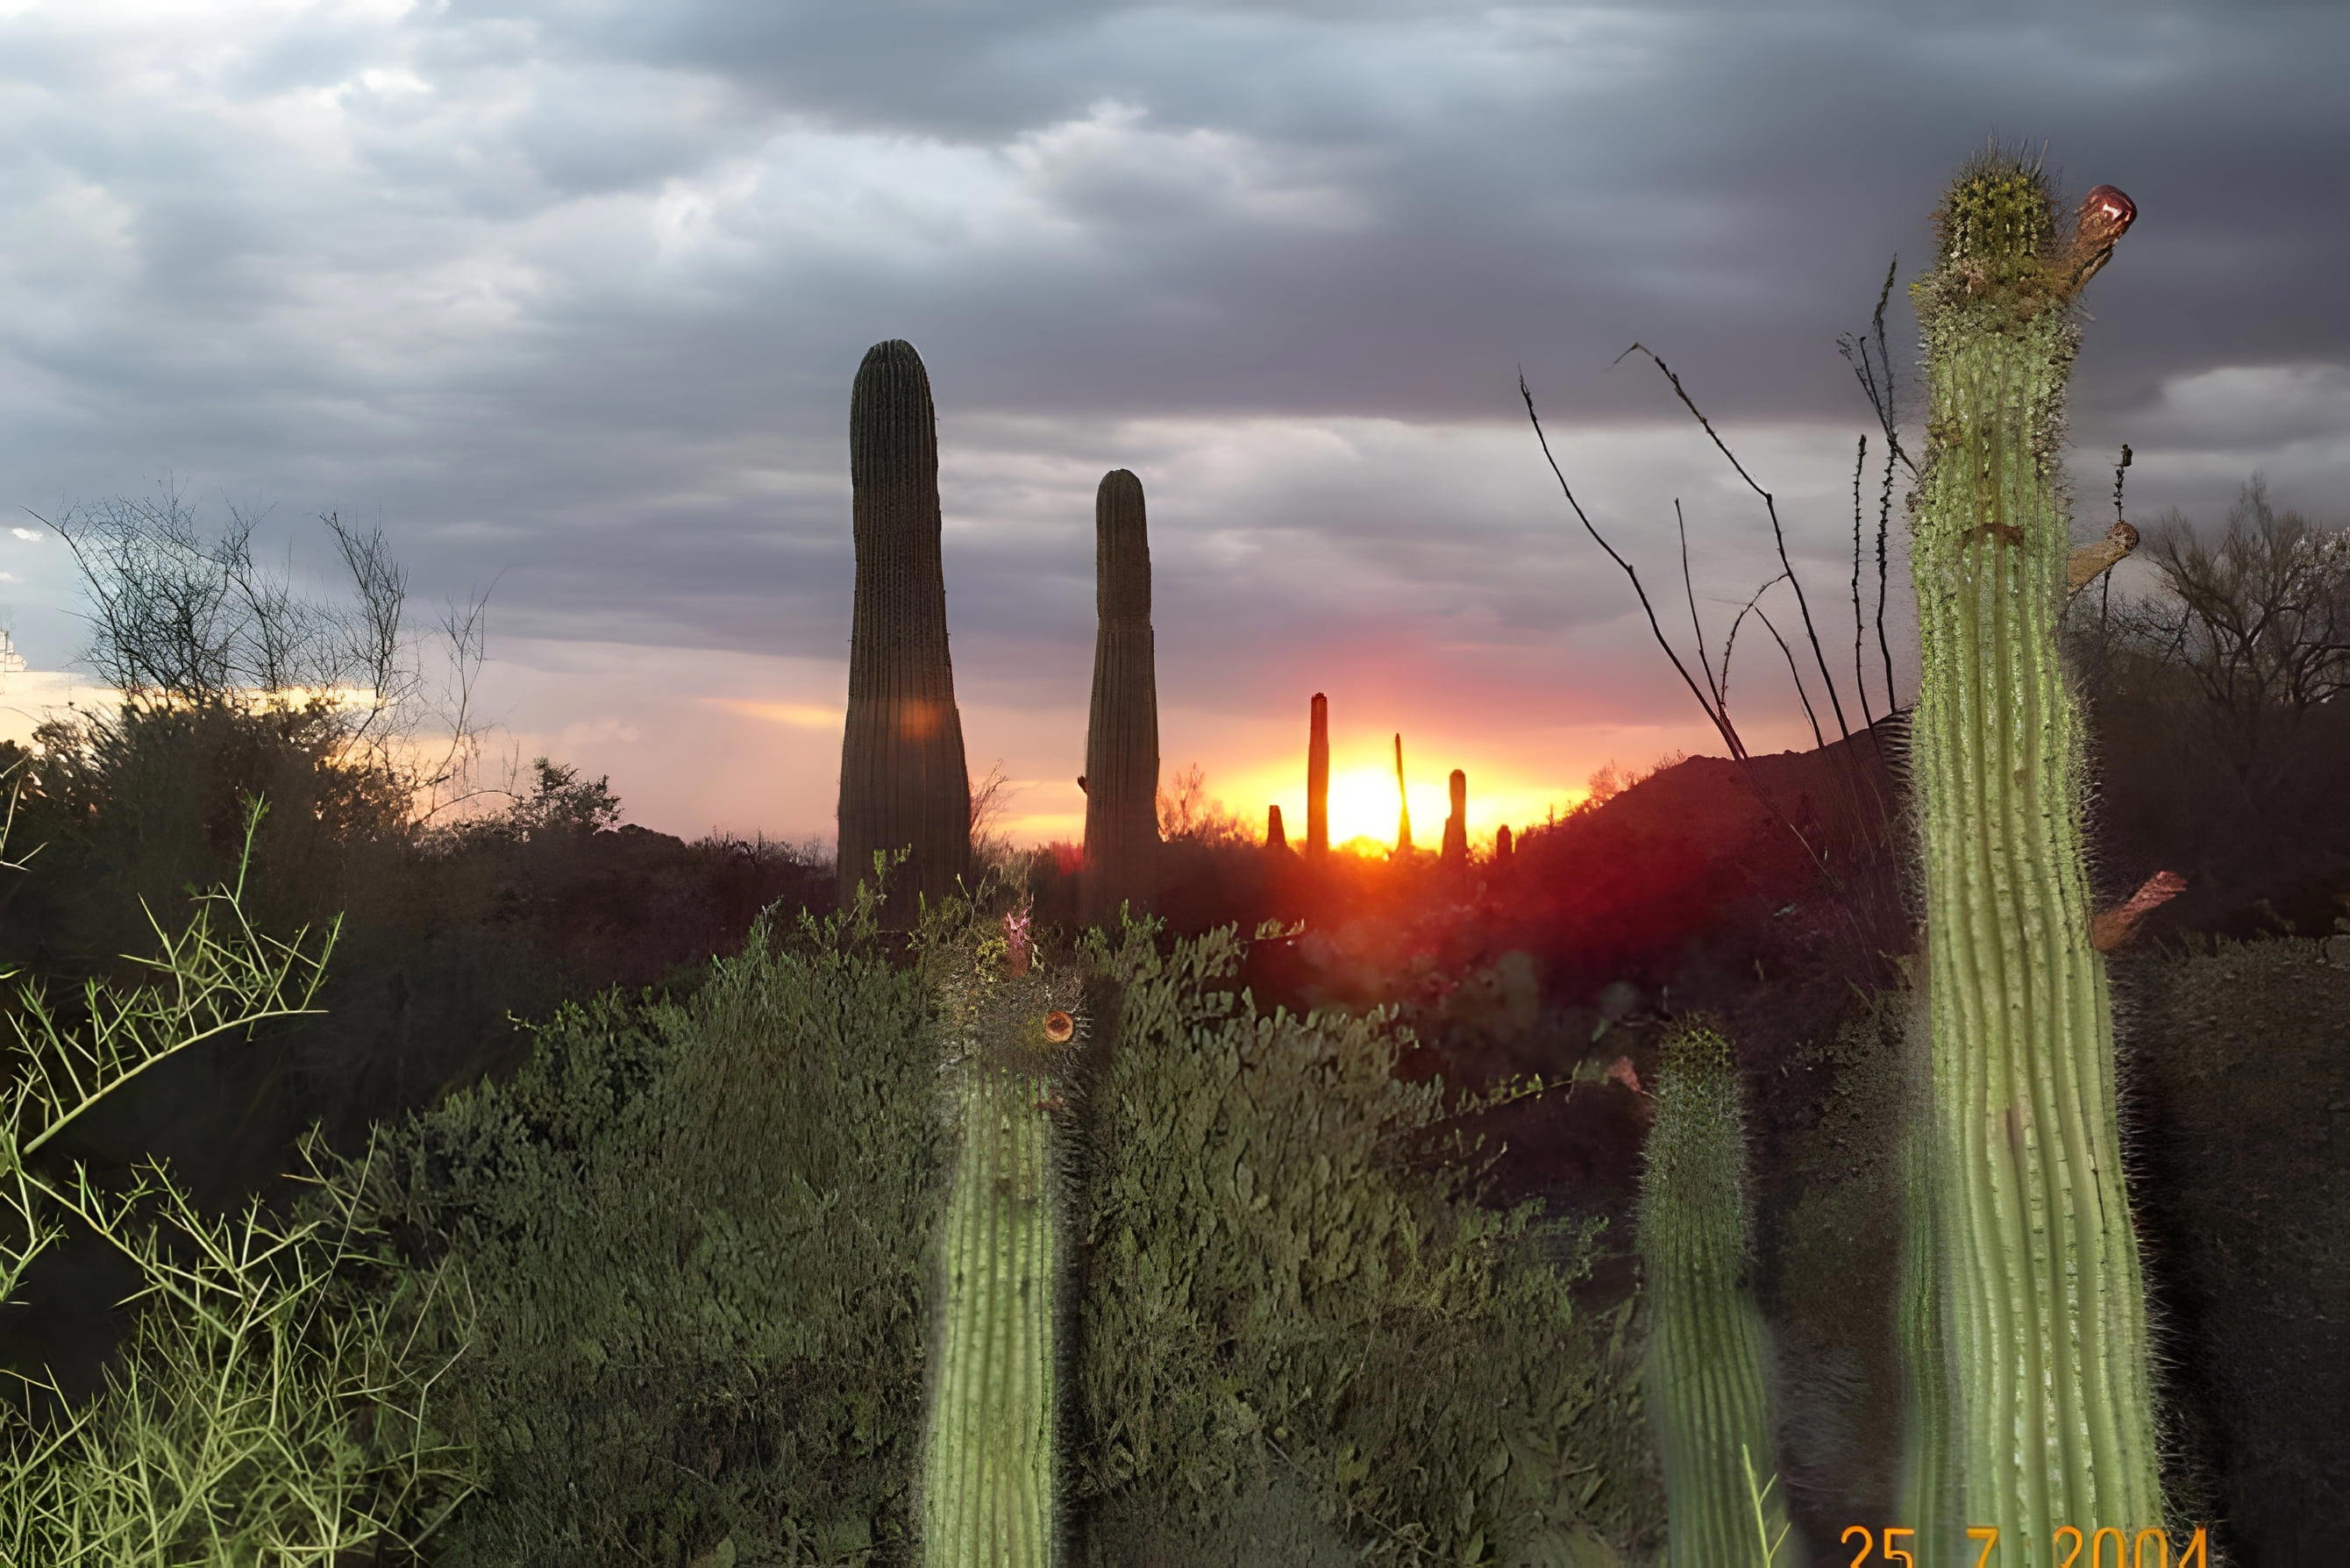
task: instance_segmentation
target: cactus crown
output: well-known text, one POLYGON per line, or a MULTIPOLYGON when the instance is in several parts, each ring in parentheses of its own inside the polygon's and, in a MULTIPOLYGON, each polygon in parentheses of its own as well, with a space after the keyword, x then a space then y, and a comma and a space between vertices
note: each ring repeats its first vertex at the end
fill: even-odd
POLYGON ((1668 1036, 1662 1047, 1660 1076, 1697 1075, 1711 1079, 1713 1075, 1729 1074, 1733 1068, 1732 1054, 1725 1035, 1717 1029, 1700 1024, 1679 1028, 1668 1036))
POLYGON ((1104 619, 1128 618, 1148 619, 1151 610, 1150 567, 1145 527, 1145 496, 1138 476, 1122 468, 1107 473, 1097 485, 1097 614, 1104 619))
POLYGON ((973 1054, 983 1068, 994 1071, 1035 1073, 1062 1067, 1085 1046, 1089 1032, 1080 972, 1068 965, 1042 962, 1030 925, 1031 910, 1024 904, 993 921, 981 920, 971 927, 965 958, 950 961, 941 985, 950 1023, 958 1035, 974 1044, 973 1054))
POLYGON ((2027 261, 2043 258, 2056 239, 2053 198, 2037 164, 2028 166, 1994 148, 1976 156, 1958 175, 1934 221, 1940 256, 1947 265, 1996 265, 2003 261, 2027 261))
POLYGON ((2032 163, 1993 146, 1975 155, 1959 172, 1932 218, 1939 265, 1912 290, 1921 312, 1974 306, 1983 314, 2022 323, 2070 298, 2074 289, 2064 258, 2070 241, 2059 233, 2053 191, 2036 158, 2032 163))

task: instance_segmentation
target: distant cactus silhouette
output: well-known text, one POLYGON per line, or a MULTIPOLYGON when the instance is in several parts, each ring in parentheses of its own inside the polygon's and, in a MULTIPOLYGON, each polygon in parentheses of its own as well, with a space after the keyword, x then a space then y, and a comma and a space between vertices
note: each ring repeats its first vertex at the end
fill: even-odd
POLYGON ((1510 826, 1504 825, 1498 829, 1492 865, 1495 873, 1505 873, 1513 867, 1514 856, 1513 836, 1510 826))
POLYGON ((838 805, 838 890, 841 909, 853 909, 857 886, 872 880, 875 854, 910 848, 907 865, 892 877, 878 922, 886 930, 910 930, 920 898, 935 907, 953 890, 971 865, 971 795, 949 654, 942 569, 934 408, 925 367, 910 343, 890 339, 868 348, 855 379, 849 412, 855 581, 849 682, 838 805))
POLYGON ((1269 805, 1266 844, 1269 849, 1285 852, 1287 848, 1281 809, 1278 804, 1269 805))
POLYGON ((1412 849, 1412 843, 1400 736, 1399 732, 1394 738, 1396 764, 1399 800, 1399 820, 1396 855, 1399 857, 1408 857, 1412 849))
POLYGON ((1458 873, 1465 870, 1467 858, 1466 818, 1466 779, 1464 770, 1455 769, 1451 774, 1449 782, 1451 811, 1444 827, 1440 854, 1441 866, 1450 872, 1458 873))
POLYGON ((1150 572, 1143 489, 1137 475, 1122 468, 1104 475, 1097 493, 1097 634, 1087 754, 1087 805, 1080 918, 1087 926, 1115 920, 1123 902, 1146 910, 1154 891, 1161 841, 1156 811, 1159 761, 1156 707, 1150 572))
POLYGON ((1326 694, 1315 692, 1311 701, 1307 790, 1307 857, 1317 860, 1326 856, 1328 846, 1327 805, 1329 763, 1327 703, 1326 694))

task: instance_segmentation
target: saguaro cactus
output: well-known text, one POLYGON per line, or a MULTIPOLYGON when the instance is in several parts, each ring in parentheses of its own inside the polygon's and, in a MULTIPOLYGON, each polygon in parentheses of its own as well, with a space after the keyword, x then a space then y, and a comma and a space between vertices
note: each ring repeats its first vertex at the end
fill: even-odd
MULTIPOLYGON (((1727 1043, 1714 1029, 1692 1023, 1667 1038, 1656 1088, 1657 1116, 1646 1138, 1637 1239, 1652 1324, 1642 1376, 1649 1414, 1664 1459, 1668 1498, 1669 1568, 1759 1568, 1756 1513, 1742 1449, 1760 1476, 1771 1470, 1764 1324, 1748 1288, 1750 1212, 1739 1084, 1727 1043)), ((1774 1542, 1788 1524, 1776 1497, 1764 1501, 1763 1529, 1774 1542)))
POLYGON ((1064 1343, 1059 1334, 1068 1281, 1066 1231, 1072 1166, 1065 1135, 1066 1066, 1082 1032, 1077 971, 1032 963, 1027 912, 1005 916, 1001 937, 980 942, 969 963, 941 979, 942 1017, 950 1033, 941 1080, 944 1113, 956 1132, 946 1216, 938 1239, 941 1308, 934 1328, 921 1470, 922 1561, 932 1568, 1057 1568, 1068 1523, 1062 1491, 1064 1343))
POLYGON ((871 880, 876 853, 910 848, 908 864, 895 874, 878 919, 883 929, 910 930, 915 926, 918 896, 935 907, 970 868, 972 800, 949 653, 942 571, 934 408, 925 368, 910 343, 891 339, 868 348, 856 376, 851 398, 850 435, 855 577, 849 684, 838 806, 838 890, 842 909, 853 909, 857 886, 871 880))
POLYGON ((1306 851, 1308 857, 1318 860, 1326 856, 1328 846, 1327 808, 1329 758, 1327 704, 1326 694, 1316 692, 1312 698, 1310 714, 1307 794, 1307 830, 1306 851))
POLYGON ((1513 838, 1510 826, 1504 825, 1498 828, 1492 865, 1496 874, 1506 873, 1513 863, 1513 838))
POLYGON ((2113 187, 2092 190, 2073 235, 2062 235, 2041 170, 1993 148, 1962 169, 1935 216, 1939 265, 1911 289, 1923 331, 1930 398, 1925 460, 1910 506, 1923 670, 1912 722, 1911 773, 1923 829, 1931 1137, 1922 1146, 1949 1354, 1924 1368, 1920 1408, 1951 1412, 1918 1438, 1953 1446, 1947 1462, 1912 1464, 1920 1495, 1907 1500, 1925 1559, 1967 1560, 1966 1526, 1997 1526, 2002 1559, 2036 1568, 2064 1560, 2071 1531, 2119 1530, 2126 1541, 2164 1526, 2144 1290, 2117 1140, 2112 1012, 2105 962, 2093 947, 2084 848, 2085 765, 2080 721, 2058 662, 2054 621, 2065 587, 2069 522, 2060 459, 2064 390, 2080 338, 2070 305, 2135 213, 2113 187))
POLYGON ((1281 809, 1277 804, 1269 805, 1266 843, 1268 849, 1286 854, 1287 848, 1281 809))
POLYGON ((1465 870, 1467 856, 1466 823, 1466 779, 1464 770, 1455 769, 1450 774, 1450 812, 1444 827, 1440 854, 1440 863, 1448 871, 1458 873, 1465 870))
POLYGON ((1397 732, 1394 738, 1396 767, 1399 801, 1399 819, 1398 841, 1395 852, 1398 857, 1409 857, 1412 849, 1412 845, 1408 800, 1406 790, 1400 733, 1397 732))
POLYGON ((1146 908, 1154 890, 1160 841, 1156 810, 1159 768, 1150 573, 1143 490, 1137 475, 1122 468, 1104 475, 1097 493, 1097 637, 1087 753, 1087 792, 1080 917, 1088 926, 1116 920, 1122 901, 1146 908))

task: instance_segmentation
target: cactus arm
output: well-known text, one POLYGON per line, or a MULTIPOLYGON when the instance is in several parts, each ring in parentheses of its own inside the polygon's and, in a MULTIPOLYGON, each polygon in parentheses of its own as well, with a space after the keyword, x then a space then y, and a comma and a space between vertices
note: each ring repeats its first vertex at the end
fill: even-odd
POLYGON ((2110 952, 2129 942, 2145 915, 2186 888, 2186 880, 2167 869, 2153 874, 2128 900, 2115 909, 2099 914, 2092 923, 2091 944, 2098 952, 2110 952))
POLYGON ((2116 521, 2098 543, 2079 547, 2068 558, 2066 575, 2066 597, 2068 601, 2096 578, 2127 556, 2139 543, 2139 533, 2126 521, 2116 521))

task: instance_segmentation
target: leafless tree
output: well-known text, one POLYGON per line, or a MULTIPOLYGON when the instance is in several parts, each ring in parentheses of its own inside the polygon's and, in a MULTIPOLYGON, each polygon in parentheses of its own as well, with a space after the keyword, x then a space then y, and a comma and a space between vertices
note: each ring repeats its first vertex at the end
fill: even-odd
POLYGON ((379 766, 409 783, 423 821, 479 794, 515 793, 470 787, 484 727, 471 722, 471 691, 483 658, 486 592, 462 612, 452 601, 441 623, 452 649, 454 711, 441 710, 451 741, 439 763, 422 767, 396 756, 395 744, 415 742, 423 671, 405 627, 406 575, 390 556, 380 529, 359 535, 332 514, 322 517, 359 595, 355 607, 306 601, 256 570, 250 543, 257 519, 236 514, 217 540, 205 539, 167 481, 163 505, 109 501, 97 514, 75 510, 49 525, 72 549, 96 606, 93 641, 78 657, 132 705, 234 701, 286 708, 324 707, 338 715, 341 763, 379 766), (364 708, 341 705, 357 694, 364 708))
POLYGON ((2202 722, 2204 736, 2232 770, 2247 807, 2262 807, 2307 759, 2316 711, 2350 689, 2350 532, 2316 526, 2296 511, 2275 514, 2256 474, 2229 515, 2217 548, 2207 547, 2175 508, 2150 528, 2139 553, 2159 575, 2158 593, 2092 618, 2077 612, 2068 618, 2068 636, 2084 653, 2075 662, 2095 672, 2103 697, 2154 704, 2178 701, 2202 722))
POLYGON ((1161 836, 1170 842, 1189 841, 1210 845, 1243 844, 1253 841, 1253 829, 1226 810, 1222 801, 1206 796, 1203 769, 1195 763, 1175 774, 1172 790, 1159 790, 1156 804, 1161 836))
POLYGON ((993 830, 1005 814, 1011 796, 1006 788, 1009 782, 1001 771, 1001 759, 992 766, 990 774, 971 791, 970 825, 974 867, 983 871, 989 868, 1008 867, 1017 857, 1006 837, 993 830))

